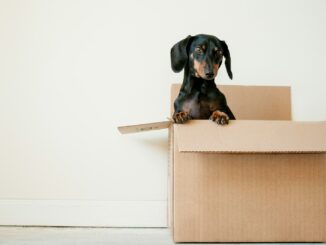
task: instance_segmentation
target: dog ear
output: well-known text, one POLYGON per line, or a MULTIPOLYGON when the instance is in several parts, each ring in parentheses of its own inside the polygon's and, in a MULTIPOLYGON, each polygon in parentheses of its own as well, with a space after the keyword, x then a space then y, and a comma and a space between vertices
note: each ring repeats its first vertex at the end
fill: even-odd
POLYGON ((180 72, 185 66, 188 58, 187 47, 191 37, 189 34, 189 36, 175 44, 171 49, 170 56, 171 54, 171 66, 173 71, 176 72, 180 72))
POLYGON ((227 72, 231 80, 233 77, 233 75, 231 69, 231 59, 229 50, 227 44, 226 45, 225 41, 220 41, 222 45, 223 50, 223 54, 225 58, 225 64, 227 72))

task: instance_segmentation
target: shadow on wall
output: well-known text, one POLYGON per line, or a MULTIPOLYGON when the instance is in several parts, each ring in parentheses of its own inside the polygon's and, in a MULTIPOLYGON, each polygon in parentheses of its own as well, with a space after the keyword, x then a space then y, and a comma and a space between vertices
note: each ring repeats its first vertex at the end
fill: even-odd
POLYGON ((168 140, 168 135, 167 131, 169 130, 164 130, 165 132, 159 131, 161 132, 149 132, 138 134, 137 135, 137 136, 141 136, 134 140, 136 140, 141 144, 158 154, 168 154, 169 145, 168 140))

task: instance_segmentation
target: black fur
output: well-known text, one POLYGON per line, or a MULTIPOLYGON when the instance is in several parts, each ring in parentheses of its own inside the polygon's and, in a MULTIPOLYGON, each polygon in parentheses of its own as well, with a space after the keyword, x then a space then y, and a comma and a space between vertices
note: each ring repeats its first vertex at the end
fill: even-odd
POLYGON ((207 35, 203 35, 189 36, 175 44, 171 50, 171 67, 174 72, 179 72, 184 68, 184 79, 179 94, 174 103, 174 113, 173 118, 176 123, 183 123, 190 119, 211 119, 219 124, 227 124, 229 119, 236 119, 227 104, 226 98, 217 88, 214 80, 221 65, 224 57, 225 59, 225 67, 231 80, 233 76, 231 69, 231 59, 229 50, 227 44, 214 36, 207 35))

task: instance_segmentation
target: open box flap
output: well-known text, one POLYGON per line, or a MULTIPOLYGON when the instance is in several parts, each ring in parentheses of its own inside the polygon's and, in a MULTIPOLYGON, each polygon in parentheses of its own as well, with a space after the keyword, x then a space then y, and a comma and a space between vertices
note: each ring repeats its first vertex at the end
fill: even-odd
POLYGON ((160 121, 162 122, 158 122, 142 124, 123 126, 119 126, 118 129, 121 134, 135 133, 149 131, 154 130, 158 130, 162 129, 169 128, 172 122, 170 121, 160 121))
POLYGON ((192 120, 185 124, 174 124, 174 130, 177 140, 178 150, 182 152, 208 152, 237 153, 235 152, 244 153, 270 153, 274 152, 295 153, 300 152, 304 153, 321 152, 326 152, 326 122, 304 122, 282 121, 241 120, 230 121, 229 125, 224 126, 220 126, 208 120, 192 120))

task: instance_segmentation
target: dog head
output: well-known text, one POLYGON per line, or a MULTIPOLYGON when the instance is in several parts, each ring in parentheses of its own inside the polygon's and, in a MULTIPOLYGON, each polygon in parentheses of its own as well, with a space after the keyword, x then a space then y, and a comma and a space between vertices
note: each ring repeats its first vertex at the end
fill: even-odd
POLYGON ((224 55, 226 70, 231 80, 233 76, 231 69, 231 59, 229 50, 227 44, 223 41, 214 36, 200 34, 202 35, 189 36, 175 44, 171 49, 171 65, 174 72, 179 72, 187 66, 188 66, 190 74, 193 76, 207 80, 213 80, 217 75, 222 62, 224 55))

